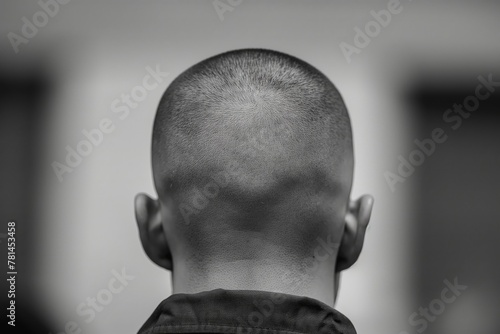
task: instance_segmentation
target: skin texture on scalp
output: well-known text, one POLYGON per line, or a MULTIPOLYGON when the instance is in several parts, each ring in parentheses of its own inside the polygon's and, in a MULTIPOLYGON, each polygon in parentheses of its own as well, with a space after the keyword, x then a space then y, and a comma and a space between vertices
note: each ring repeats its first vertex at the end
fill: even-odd
MULTIPOLYGON (((342 98, 333 84, 320 72, 307 63, 288 55, 269 50, 247 49, 220 54, 194 65, 174 80, 161 99, 154 123, 152 153, 154 179, 163 214, 170 216, 162 222, 178 277, 184 277, 182 284, 205 288, 201 282, 211 277, 225 287, 239 288, 235 282, 243 280, 247 286, 258 285, 262 277, 279 277, 284 270, 300 277, 304 284, 321 278, 321 272, 312 273, 297 263, 313 263, 319 238, 330 238, 333 244, 340 243, 352 180, 353 158, 350 120, 342 98)), ((335 248, 330 258, 314 270, 335 270, 335 248)), ((277 291, 282 282, 275 280, 268 289, 277 291)))

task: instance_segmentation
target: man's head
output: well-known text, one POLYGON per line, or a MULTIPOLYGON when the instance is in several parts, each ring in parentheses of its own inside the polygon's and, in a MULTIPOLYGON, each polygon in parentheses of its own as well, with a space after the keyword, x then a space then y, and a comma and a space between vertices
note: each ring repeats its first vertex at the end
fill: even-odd
MULTIPOLYGON (((177 77, 168 88, 160 101, 153 129, 152 158, 154 181, 159 200, 154 200, 141 193, 136 198, 136 214, 144 248, 154 262, 174 272, 174 291, 191 290, 188 286, 214 286, 214 282, 205 285, 204 280, 220 279, 220 288, 259 287, 259 276, 283 277, 287 274, 300 278, 300 285, 308 285, 318 280, 322 282, 354 263, 360 252, 373 201, 368 195, 356 201, 349 201, 353 169, 353 153, 350 120, 342 98, 332 83, 320 72, 307 63, 288 55, 268 50, 248 49, 224 53, 198 63, 177 77)), ((277 290, 287 282, 278 282, 268 288, 277 290)))

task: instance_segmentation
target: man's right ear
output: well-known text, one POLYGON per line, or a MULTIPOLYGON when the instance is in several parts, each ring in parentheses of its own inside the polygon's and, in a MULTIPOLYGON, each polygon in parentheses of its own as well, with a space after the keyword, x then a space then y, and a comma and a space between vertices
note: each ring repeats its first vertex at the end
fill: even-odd
POLYGON ((165 235, 163 226, 159 200, 154 200, 144 193, 140 193, 135 196, 134 204, 136 220, 138 225, 139 232, 142 245, 146 253, 151 260, 158 265, 168 270, 172 270, 173 266, 172 258, 169 246, 165 235))

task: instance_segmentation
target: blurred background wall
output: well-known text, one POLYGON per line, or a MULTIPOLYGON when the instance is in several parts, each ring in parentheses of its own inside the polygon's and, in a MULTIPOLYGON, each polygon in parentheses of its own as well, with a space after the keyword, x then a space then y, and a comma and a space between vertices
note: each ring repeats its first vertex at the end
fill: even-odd
POLYGON ((500 81, 499 62, 500 5, 495 1, 402 1, 398 4, 390 1, 223 1, 225 8, 212 1, 72 1, 52 8, 45 25, 40 4, 34 1, 4 1, 0 6, 2 102, 1 106, 2 170, 2 225, 13 218, 18 223, 18 255, 24 269, 18 278, 23 294, 16 300, 37 315, 19 311, 18 318, 28 321, 38 318, 55 333, 63 332, 72 320, 86 333, 136 332, 160 301, 170 294, 170 275, 150 262, 141 250, 133 213, 133 197, 139 190, 154 194, 150 165, 150 135, 157 102, 167 85, 186 68, 214 54, 238 48, 257 47, 283 51, 307 61, 325 73, 339 88, 349 109, 354 127, 356 164, 353 197, 370 192, 377 198, 364 250, 359 262, 343 276, 337 308, 352 320, 360 334, 417 333, 498 333, 498 273, 499 208, 496 202, 499 187, 498 164, 498 94, 494 93, 455 131, 442 118, 446 110, 475 92, 480 75, 500 81), (96 129, 107 118, 114 128, 60 183, 52 168, 53 161, 64 162, 68 145, 74 149, 85 137, 82 131, 96 129), (396 173, 402 157, 407 160, 416 149, 415 139, 424 140, 439 126, 448 137, 411 175, 391 186, 386 173, 396 173), (170 73, 126 114, 113 112, 113 103, 140 86, 149 68, 170 73), (103 297, 112 277, 123 270, 132 277, 120 293, 113 294, 92 315, 87 298, 103 297), (468 288, 451 304, 438 302, 447 280, 453 283, 455 278, 468 288), (13 40, 11 32, 23 37, 23 17, 40 24, 30 38, 13 40), (430 318, 423 317, 418 309, 431 307, 430 318), (380 17, 379 11, 392 9, 390 18, 380 17), (374 24, 377 14, 382 23, 374 24))

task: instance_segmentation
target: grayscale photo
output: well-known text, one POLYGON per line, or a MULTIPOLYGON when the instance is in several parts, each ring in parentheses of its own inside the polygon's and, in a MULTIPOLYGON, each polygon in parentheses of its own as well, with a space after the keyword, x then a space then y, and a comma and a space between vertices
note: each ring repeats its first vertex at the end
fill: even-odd
POLYGON ((0 105, 1 171, 0 247, 3 264, 0 295, 4 311, 2 333, 85 334, 235 333, 243 334, 500 334, 500 113, 500 1, 458 1, 383 0, 367 1, 233 0, 89 1, 65 0, 2 1, 1 3, 0 105))

